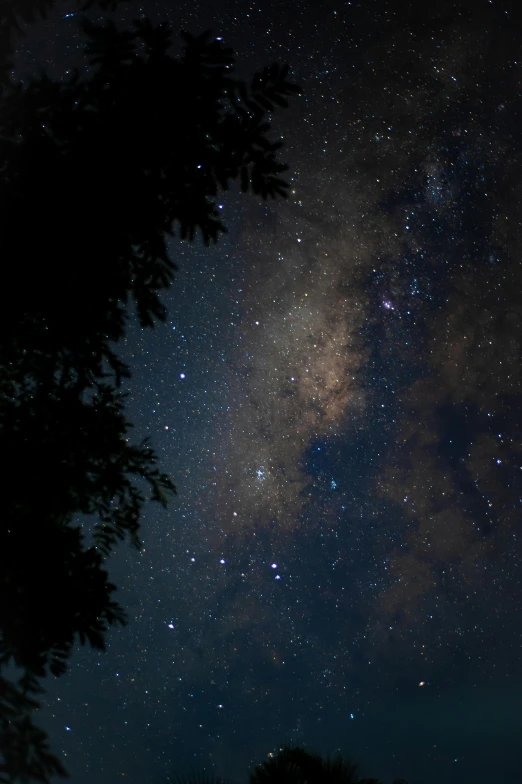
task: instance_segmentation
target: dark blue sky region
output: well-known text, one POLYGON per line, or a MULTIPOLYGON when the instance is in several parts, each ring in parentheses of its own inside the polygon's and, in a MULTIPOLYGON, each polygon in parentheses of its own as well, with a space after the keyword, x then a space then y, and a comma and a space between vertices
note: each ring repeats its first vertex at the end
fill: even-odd
MULTIPOLYGON (((124 5, 112 16, 123 27, 142 12, 156 22, 166 19, 176 30, 211 31, 236 50, 243 75, 275 60, 288 61, 305 94, 273 121, 274 138, 283 135, 292 188, 287 203, 261 203, 232 191, 218 202, 230 231, 213 248, 173 240, 169 249, 180 270, 166 297, 168 323, 146 332, 131 323, 122 353, 133 369, 127 407, 136 440, 149 436, 179 491, 167 512, 148 506, 142 522, 143 553, 124 546, 111 559, 111 575, 130 617, 127 628, 111 630, 107 652, 77 651, 68 674, 50 683, 41 719, 76 783, 157 780, 164 774, 197 768, 244 780, 249 767, 286 742, 353 755, 366 775, 407 778, 412 784, 512 784, 522 779, 520 699, 521 414, 520 198, 522 150, 520 132, 522 55, 515 2, 413 4, 392 2, 192 2, 173 6, 162 2, 124 5)), ((46 62, 53 77, 84 60, 72 10, 61 2, 49 22, 39 23, 20 47, 20 73, 46 62)))

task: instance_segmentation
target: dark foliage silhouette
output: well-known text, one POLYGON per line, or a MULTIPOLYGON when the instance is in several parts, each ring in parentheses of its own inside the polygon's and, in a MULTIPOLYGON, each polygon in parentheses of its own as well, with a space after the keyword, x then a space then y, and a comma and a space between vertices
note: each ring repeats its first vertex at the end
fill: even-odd
POLYGON ((234 54, 207 33, 197 38, 184 33, 185 52, 179 60, 168 54, 172 33, 164 24, 154 28, 148 20, 135 21, 133 31, 118 31, 112 22, 97 26, 84 18, 79 23, 88 40, 86 51, 95 74, 86 81, 76 71, 68 81, 55 82, 44 74, 22 86, 8 78, 14 30, 52 8, 52 0, 16 4, 0 0, 0 37, 6 44, 0 66, 0 245, 4 257, 0 293, 0 441, 6 465, 2 478, 3 510, 0 539, 0 782, 46 780, 65 771, 48 749, 46 736, 31 723, 42 676, 62 674, 75 642, 102 649, 109 625, 126 622, 123 610, 116 602, 103 562, 120 539, 140 548, 139 519, 148 498, 165 505, 175 489, 169 477, 158 468, 156 455, 148 443, 132 444, 121 383, 131 373, 116 352, 134 308, 142 327, 150 327, 167 316, 160 295, 172 282, 176 267, 167 249, 167 236, 191 240, 199 233, 207 245, 225 231, 216 207, 217 194, 238 180, 241 190, 272 198, 285 197, 289 188, 281 176, 286 168, 276 157, 281 143, 270 140, 267 116, 299 90, 287 80, 288 68, 274 63, 247 84, 234 78, 234 54), (89 531, 77 522, 79 513, 93 520, 89 531))
POLYGON ((352 761, 341 756, 324 758, 319 755, 307 751, 299 747, 284 746, 280 749, 276 755, 257 766, 250 774, 250 784, 295 784, 382 784, 377 779, 369 778, 360 778, 357 772, 357 767, 352 761))
MULTIPOLYGON (((339 755, 333 758, 321 756, 296 746, 282 746, 276 754, 258 765, 249 774, 249 784, 383 784, 380 780, 373 778, 361 778, 358 773, 358 768, 351 760, 339 755)), ((167 779, 168 784, 229 784, 231 783, 203 772, 190 774, 186 776, 176 775, 167 779)), ((392 784, 408 784, 404 779, 397 779, 392 784)))

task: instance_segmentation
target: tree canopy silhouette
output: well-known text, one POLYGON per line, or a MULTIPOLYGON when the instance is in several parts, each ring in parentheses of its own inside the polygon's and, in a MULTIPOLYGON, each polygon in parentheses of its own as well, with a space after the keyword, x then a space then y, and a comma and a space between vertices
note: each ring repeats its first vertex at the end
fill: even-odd
MULTIPOLYGON (((4 258, 0 294, 0 442, 4 459, 0 548, 0 781, 47 780, 52 773, 66 774, 60 762, 49 750, 45 734, 31 723, 41 677, 62 674, 75 642, 102 648, 109 625, 126 622, 124 611, 113 599, 114 589, 103 563, 118 541, 127 539, 138 548, 140 514, 148 498, 165 505, 175 489, 171 479, 157 467, 157 456, 147 442, 132 444, 121 383, 131 372, 116 352, 134 308, 142 328, 167 318, 161 294, 172 281, 177 266, 168 253, 168 236, 192 240, 199 232, 207 245, 226 231, 216 208, 217 195, 238 180, 242 189, 271 199, 287 196, 288 186, 281 176, 287 167, 277 158, 282 142, 270 139, 269 115, 299 89, 288 81, 288 66, 269 65, 248 84, 235 77, 233 52, 207 33, 195 38, 183 32, 184 54, 177 59, 168 53, 172 32, 164 23, 155 27, 146 19, 135 21, 132 31, 118 31, 113 23, 94 24, 84 17, 79 23, 88 40, 86 52, 95 73, 85 80, 77 70, 68 80, 55 82, 44 73, 22 85, 9 78, 12 33, 18 22, 13 2, 0 1, 0 39, 5 44, 0 67, 0 244, 4 258), (90 532, 77 523, 78 514, 91 516, 90 532), (6 677, 6 669, 15 667, 16 679, 6 677)), ((15 8, 29 23, 53 5, 52 0, 25 0, 15 8)))
POLYGON ((277 754, 255 767, 249 778, 249 784, 383 784, 376 778, 359 778, 357 767, 352 761, 339 755, 333 758, 328 757, 324 758, 318 754, 312 753, 300 747, 285 746, 280 748, 277 754))
MULTIPOLYGON (((285 745, 279 748, 278 752, 253 768, 249 775, 249 784, 383 784, 380 780, 373 778, 360 778, 358 771, 358 767, 348 758, 339 755, 335 757, 323 757, 318 754, 308 751, 301 747, 285 745)), ((196 772, 185 776, 178 774, 168 778, 168 784, 232 784, 229 781, 205 772, 196 772)), ((392 784, 408 784, 404 779, 396 779, 392 784)))

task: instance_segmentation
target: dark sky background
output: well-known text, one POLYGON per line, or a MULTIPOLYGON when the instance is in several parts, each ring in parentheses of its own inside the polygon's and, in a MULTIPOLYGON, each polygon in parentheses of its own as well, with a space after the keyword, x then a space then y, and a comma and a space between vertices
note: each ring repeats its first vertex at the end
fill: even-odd
MULTIPOLYGON (((170 5, 165 1, 124 7, 113 16, 123 26, 141 13, 197 33, 209 28, 236 51, 243 76, 274 60, 288 61, 305 94, 273 121, 274 136, 284 135, 293 191, 286 204, 230 194, 219 201, 230 232, 213 248, 172 241, 171 254, 181 269, 166 299, 170 320, 152 332, 131 327, 123 352, 134 370, 128 408, 136 439, 149 435, 179 490, 167 513, 149 505, 142 522, 143 553, 122 546, 111 560, 111 574, 130 617, 128 627, 111 631, 107 652, 76 651, 68 675, 50 682, 41 721, 77 784, 158 781, 163 774, 204 768, 245 782, 248 769, 286 742, 353 755, 366 775, 407 778, 413 784, 510 784, 522 781, 521 566, 522 454, 521 299, 522 77, 521 13, 514 2, 407 2, 320 0, 191 0, 170 5)), ((61 2, 50 20, 36 25, 20 47, 20 73, 44 62, 56 78, 82 59, 73 8, 61 2)))

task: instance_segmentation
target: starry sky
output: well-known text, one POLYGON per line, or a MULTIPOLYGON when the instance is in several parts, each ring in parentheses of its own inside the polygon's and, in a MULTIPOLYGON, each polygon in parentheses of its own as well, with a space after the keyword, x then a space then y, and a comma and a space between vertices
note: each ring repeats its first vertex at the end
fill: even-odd
MULTIPOLYGON (((272 122, 273 137, 283 136, 292 192, 288 201, 264 203, 231 191, 218 204, 230 232, 211 248, 174 239, 169 250, 180 269, 166 297, 169 320, 151 332, 131 323, 122 353, 133 369, 127 408, 136 441, 148 435, 179 490, 168 511, 148 506, 142 521, 143 552, 122 545, 110 562, 111 576, 129 616, 128 627, 111 631, 106 652, 76 651, 68 675, 51 681, 40 719, 76 784, 156 781, 166 774, 204 768, 241 782, 251 767, 286 742, 354 756, 365 775, 407 778, 411 784, 510 784, 522 780, 521 719, 522 394, 521 357, 522 49, 518 3, 498 0, 425 3, 378 0, 239 0, 162 2, 123 5, 112 17, 122 27, 140 14, 197 33, 209 28, 237 52, 241 76, 276 60, 288 62, 304 94, 272 122)), ((60 2, 49 20, 33 25, 19 47, 19 74, 28 73, 42 62, 56 79, 83 60, 74 8, 60 2)))

